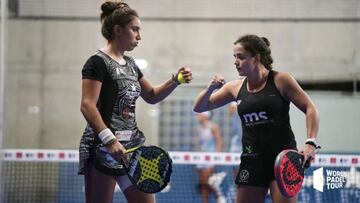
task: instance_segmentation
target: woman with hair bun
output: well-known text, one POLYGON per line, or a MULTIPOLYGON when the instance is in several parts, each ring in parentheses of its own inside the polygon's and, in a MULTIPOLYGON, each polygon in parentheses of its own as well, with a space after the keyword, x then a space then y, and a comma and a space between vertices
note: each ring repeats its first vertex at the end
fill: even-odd
POLYGON ((185 80, 180 82, 189 83, 192 79, 191 69, 184 67, 179 68, 168 80, 157 86, 153 86, 145 77, 135 62, 133 58, 124 54, 127 51, 131 51, 138 45, 141 38, 140 33, 141 23, 137 12, 127 4, 120 1, 107 1, 101 5, 101 21, 102 25, 101 32, 107 42, 106 46, 96 51, 86 62, 82 70, 82 88, 81 111, 88 124, 87 124, 80 142, 79 153, 80 157, 79 166, 79 173, 85 176, 85 194, 87 203, 112 203, 115 186, 117 182, 128 202, 135 203, 150 203, 155 202, 154 195, 141 192, 133 186, 126 174, 125 168, 122 175, 115 177, 108 175, 94 164, 92 154, 94 147, 101 143, 105 145, 108 152, 117 160, 126 159, 124 143, 131 143, 132 140, 142 138, 143 135, 137 126, 135 118, 135 107, 137 98, 141 96, 147 103, 154 104, 166 98, 180 83, 177 78, 180 72, 185 80))
POLYGON ((238 74, 245 77, 225 83, 224 79, 220 74, 215 75, 205 90, 201 91, 195 100, 194 109, 195 112, 202 112, 211 110, 217 108, 234 101, 237 103, 237 111, 240 116, 243 134, 242 141, 242 150, 241 161, 235 182, 238 186, 237 195, 237 203, 259 203, 264 202, 269 189, 273 203, 293 203, 297 201, 296 197, 290 198, 286 198, 281 194, 274 177, 274 165, 275 159, 278 153, 285 149, 297 149, 296 145, 295 138, 290 125, 289 110, 290 101, 306 115, 307 139, 304 143, 304 146, 300 152, 304 155, 304 160, 313 159, 315 155, 316 139, 319 124, 317 109, 309 97, 290 74, 272 70, 272 66, 273 60, 271 56, 270 43, 266 38, 262 38, 255 35, 245 35, 236 40, 234 44, 233 53, 235 60, 234 64, 238 74))

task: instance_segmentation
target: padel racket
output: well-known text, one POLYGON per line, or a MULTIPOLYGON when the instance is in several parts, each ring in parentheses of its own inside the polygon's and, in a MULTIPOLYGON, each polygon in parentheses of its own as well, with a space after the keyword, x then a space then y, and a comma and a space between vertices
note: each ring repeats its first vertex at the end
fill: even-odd
POLYGON ((306 162, 303 166, 304 156, 300 154, 295 150, 290 149, 286 149, 279 153, 276 158, 274 166, 275 177, 279 188, 281 192, 285 197, 290 198, 296 196, 301 189, 304 177, 304 170, 310 166, 310 159, 306 160, 306 162))
POLYGON ((124 170, 125 170, 131 182, 135 186, 140 190, 146 193, 155 193, 161 191, 167 185, 170 180, 170 176, 172 171, 172 161, 169 155, 166 151, 159 147, 155 146, 143 146, 131 148, 125 151, 128 153, 132 153, 126 165, 122 162, 116 160, 107 152, 105 147, 98 147, 95 151, 95 167, 99 170, 109 175, 116 176, 123 174, 124 170))

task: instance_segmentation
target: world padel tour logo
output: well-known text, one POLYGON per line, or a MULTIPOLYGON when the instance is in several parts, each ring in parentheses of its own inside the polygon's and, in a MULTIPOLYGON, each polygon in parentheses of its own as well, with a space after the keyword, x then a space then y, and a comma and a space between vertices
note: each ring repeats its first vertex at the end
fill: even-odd
POLYGON ((331 190, 343 188, 345 186, 346 178, 346 172, 342 171, 332 170, 326 170, 325 177, 323 167, 313 171, 313 188, 319 191, 323 192, 324 185, 326 189, 331 190))

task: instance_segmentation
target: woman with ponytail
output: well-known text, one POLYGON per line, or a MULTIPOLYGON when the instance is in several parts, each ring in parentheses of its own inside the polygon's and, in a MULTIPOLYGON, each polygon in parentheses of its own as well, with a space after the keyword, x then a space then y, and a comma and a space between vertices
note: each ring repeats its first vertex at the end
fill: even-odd
POLYGON ((240 117, 243 132, 242 137, 242 150, 241 161, 235 182, 238 186, 237 197, 237 203, 260 203, 264 202, 269 189, 273 203, 296 203, 296 197, 286 198, 281 194, 274 177, 274 165, 275 159, 278 153, 285 149, 297 149, 294 135, 290 126, 289 109, 290 101, 306 115, 307 138, 301 151, 304 156, 304 160, 313 159, 315 155, 316 138, 319 126, 317 109, 309 97, 296 81, 289 73, 274 71, 272 67, 273 60, 271 56, 270 43, 267 38, 261 37, 254 35, 245 35, 235 41, 233 50, 234 64, 237 72, 242 78, 225 83, 224 78, 220 75, 215 75, 205 90, 202 91, 197 97, 194 106, 194 111, 199 112, 208 111, 222 106, 228 103, 235 101, 237 105, 237 112, 240 117))

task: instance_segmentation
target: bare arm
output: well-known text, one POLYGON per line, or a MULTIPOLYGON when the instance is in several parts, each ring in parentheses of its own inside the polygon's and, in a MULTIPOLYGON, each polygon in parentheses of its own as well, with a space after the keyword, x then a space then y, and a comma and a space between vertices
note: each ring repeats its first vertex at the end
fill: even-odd
POLYGON ((225 84, 224 79, 219 75, 215 75, 206 89, 202 90, 196 98, 195 101, 193 109, 194 111, 199 113, 210 110, 215 109, 224 105, 236 99, 236 95, 240 87, 242 82, 241 80, 237 80, 231 81, 225 84), (214 90, 219 89, 216 91, 214 90))
POLYGON ((293 103, 295 106, 305 113, 306 117, 307 137, 310 138, 316 138, 317 136, 319 124, 318 112, 314 104, 311 100, 307 93, 303 90, 292 76, 286 73, 278 73, 279 85, 280 89, 279 89, 283 96, 293 103))
POLYGON ((107 127, 103 121, 99 111, 98 110, 96 106, 99 97, 102 84, 102 83, 96 80, 84 79, 82 81, 82 92, 81 105, 80 109, 82 113, 87 121, 96 131, 98 133, 107 127))
POLYGON ((166 81, 162 84, 158 86, 155 87, 151 85, 149 81, 144 77, 142 77, 139 81, 141 85, 141 95, 144 100, 148 103, 153 104, 155 104, 161 101, 167 97, 178 85, 170 79, 166 81))
MULTIPOLYGON (((286 73, 278 73, 275 80, 277 84, 282 95, 294 104, 298 108, 305 113, 306 118, 307 138, 316 138, 317 136, 319 125, 319 119, 318 112, 314 104, 306 93, 291 75, 286 73)), ((308 156, 315 157, 315 149, 313 146, 306 144, 303 150, 305 156, 305 160, 308 156)))
MULTIPOLYGON (((147 102, 151 104, 155 104, 161 101, 167 97, 178 85, 178 84, 171 79, 169 79, 162 84, 157 86, 152 86, 150 82, 144 77, 142 77, 139 81, 142 89, 141 93, 141 97, 147 102)), ((190 69, 182 67, 178 71, 178 73, 181 72, 186 82, 189 83, 192 79, 192 74, 190 69)))
MULTIPOLYGON (((99 98, 100 92, 102 85, 102 83, 96 80, 84 79, 82 81, 82 92, 81 105, 80 109, 90 126, 92 126, 95 130, 98 133, 108 128, 107 127, 102 118, 96 106, 97 102, 99 98)), ((109 144, 105 143, 108 151, 116 160, 125 159, 124 155, 125 151, 124 147, 118 142, 116 141, 109 144)), ((112 134, 109 129, 108 131, 111 135, 112 134)), ((113 134, 113 138, 115 138, 113 134)))

